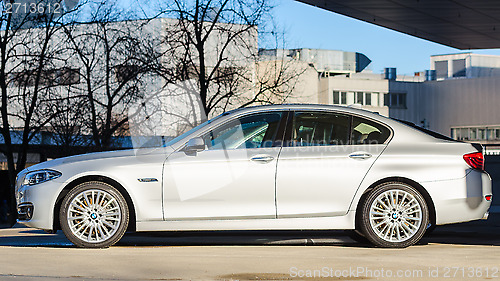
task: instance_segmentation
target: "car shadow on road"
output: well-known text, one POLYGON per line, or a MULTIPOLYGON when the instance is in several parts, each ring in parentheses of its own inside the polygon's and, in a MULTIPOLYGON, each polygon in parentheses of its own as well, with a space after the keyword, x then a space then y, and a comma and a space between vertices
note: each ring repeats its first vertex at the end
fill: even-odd
POLYGON ((63 233, 60 231, 54 234, 50 234, 42 230, 26 228, 16 228, 16 226, 12 228, 0 230, 0 246, 19 247, 38 247, 61 248, 70 248, 75 246, 68 240, 67 240, 63 233))

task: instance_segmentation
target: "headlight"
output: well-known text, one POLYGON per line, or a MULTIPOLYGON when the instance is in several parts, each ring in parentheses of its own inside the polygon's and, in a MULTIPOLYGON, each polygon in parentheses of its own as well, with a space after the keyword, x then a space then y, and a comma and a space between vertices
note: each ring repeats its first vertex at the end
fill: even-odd
POLYGON ((62 175, 61 173, 53 170, 40 170, 32 172, 26 174, 22 185, 35 185, 41 183, 58 178, 62 175))

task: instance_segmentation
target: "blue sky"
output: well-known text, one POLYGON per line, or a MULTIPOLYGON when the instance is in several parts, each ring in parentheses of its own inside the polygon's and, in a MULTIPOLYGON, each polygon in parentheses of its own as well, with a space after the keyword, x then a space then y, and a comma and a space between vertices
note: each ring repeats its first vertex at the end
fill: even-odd
MULTIPOLYGON (((286 32, 288 48, 317 48, 350 51, 363 53, 373 61, 368 68, 377 73, 381 73, 385 67, 396 67, 398 74, 413 74, 414 72, 429 69, 431 55, 463 52, 467 52, 414 37, 337 14, 292 0, 277 0, 277 6, 274 12, 274 19, 286 32)), ((500 55, 500 49, 492 50, 472 50, 475 53, 500 55)))

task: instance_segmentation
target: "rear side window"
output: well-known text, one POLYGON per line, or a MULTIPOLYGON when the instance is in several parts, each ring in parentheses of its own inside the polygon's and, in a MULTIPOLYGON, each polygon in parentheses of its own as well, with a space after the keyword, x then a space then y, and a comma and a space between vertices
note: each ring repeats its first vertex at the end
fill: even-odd
POLYGON ((391 133, 388 128, 378 123, 365 119, 358 117, 353 117, 351 139, 351 143, 355 145, 366 144, 383 144, 389 137, 391 133))
POLYGON ((338 145, 343 145, 348 144, 349 140, 350 117, 346 115, 332 113, 314 112, 296 112, 293 117, 292 136, 292 142, 291 146, 315 146, 338 145))

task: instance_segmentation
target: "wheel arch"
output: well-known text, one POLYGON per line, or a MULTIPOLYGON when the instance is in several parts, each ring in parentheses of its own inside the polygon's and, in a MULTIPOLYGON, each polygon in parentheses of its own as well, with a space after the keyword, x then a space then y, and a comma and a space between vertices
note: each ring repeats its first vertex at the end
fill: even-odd
POLYGON ((408 178, 402 177, 388 177, 375 182, 372 184, 364 191, 359 200, 356 207, 356 216, 355 221, 356 229, 358 229, 358 225, 360 220, 361 209, 366 198, 371 191, 375 188, 381 184, 389 182, 399 182, 407 184, 411 186, 417 190, 424 198, 428 207, 430 223, 435 225, 436 221, 436 215, 435 206, 433 201, 430 195, 424 187, 419 183, 408 178))
POLYGON ((100 181, 108 184, 112 186, 118 190, 126 200, 129 211, 129 220, 128 231, 136 231, 136 214, 134 205, 132 200, 129 194, 126 190, 120 183, 113 179, 105 176, 97 175, 87 175, 76 179, 67 184, 61 191, 57 197, 55 205, 53 209, 53 230, 60 230, 61 228, 59 220, 59 211, 63 200, 70 190, 82 183, 92 181, 100 181))

